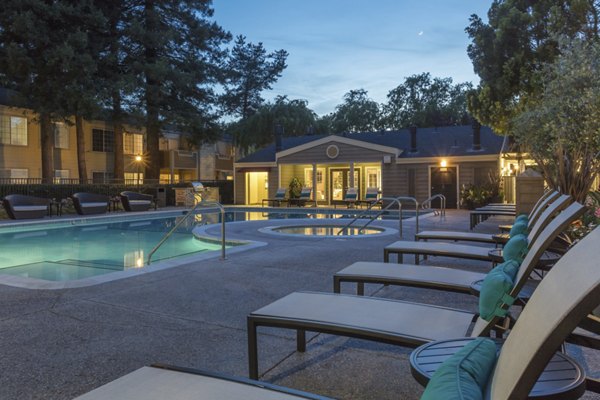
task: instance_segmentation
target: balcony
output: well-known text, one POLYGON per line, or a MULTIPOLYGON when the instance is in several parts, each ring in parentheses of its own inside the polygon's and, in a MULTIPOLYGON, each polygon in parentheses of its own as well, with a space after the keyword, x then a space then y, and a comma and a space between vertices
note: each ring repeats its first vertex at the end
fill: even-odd
POLYGON ((168 151, 161 151, 161 163, 160 167, 169 169, 173 166, 173 169, 197 169, 198 156, 196 152, 180 150, 170 150, 168 151))

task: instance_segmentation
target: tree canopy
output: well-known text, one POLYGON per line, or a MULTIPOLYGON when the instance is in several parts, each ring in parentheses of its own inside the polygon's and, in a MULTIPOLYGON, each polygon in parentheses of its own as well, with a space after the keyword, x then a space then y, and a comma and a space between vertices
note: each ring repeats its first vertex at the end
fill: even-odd
POLYGON ((304 135, 326 133, 317 130, 317 117, 315 113, 307 107, 307 102, 304 100, 290 100, 285 96, 279 96, 272 102, 268 102, 259 107, 257 111, 249 117, 230 124, 228 127, 231 132, 233 132, 238 146, 245 150, 266 145, 274 141, 275 130, 280 126, 284 136, 300 136, 304 135))
POLYGON ((262 43, 255 44, 247 43, 245 36, 239 35, 236 39, 235 44, 228 58, 224 68, 225 78, 225 91, 221 99, 227 113, 238 116, 244 119, 253 114, 263 104, 264 100, 261 96, 262 91, 269 90, 281 75, 286 66, 286 60, 288 53, 284 50, 278 50, 268 54, 262 43))
POLYGON ((454 84, 451 78, 432 78, 429 73, 422 73, 405 78, 404 82, 388 93, 388 101, 383 108, 384 117, 386 129, 400 129, 412 126, 423 127, 457 125, 468 124, 470 119, 466 105, 466 94, 473 86, 469 83, 454 84))
POLYGON ((589 42, 580 39, 564 40, 560 47, 560 54, 554 62, 546 64, 534 76, 545 84, 536 99, 530 99, 521 114, 512 121, 512 129, 518 142, 528 150, 552 187, 559 188, 581 202, 585 201, 586 196, 600 170, 600 45, 599 41, 589 42))
POLYGON ((597 39, 599 32, 598 26, 600 6, 596 0, 541 0, 537 1, 521 0, 495 0, 488 13, 489 22, 485 24, 479 16, 472 15, 466 31, 473 42, 468 46, 468 54, 473 63, 474 69, 481 79, 479 87, 469 95, 468 102, 469 110, 479 121, 492 127, 498 133, 508 133, 511 119, 515 117, 526 102, 534 98, 542 83, 536 74, 544 63, 552 62, 559 53, 557 39, 557 34, 570 38, 578 37, 588 40, 597 39))
POLYGON ((333 133, 375 131, 382 127, 380 111, 380 107, 378 103, 368 97, 368 92, 362 88, 356 90, 352 90, 345 94, 343 99, 343 103, 337 106, 332 116, 331 121, 333 133))

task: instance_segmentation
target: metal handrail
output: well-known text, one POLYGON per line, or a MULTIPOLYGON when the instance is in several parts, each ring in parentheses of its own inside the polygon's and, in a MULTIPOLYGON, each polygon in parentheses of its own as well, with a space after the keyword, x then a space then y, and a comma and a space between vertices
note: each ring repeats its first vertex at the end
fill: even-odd
MULTIPOLYGON (((355 222, 360 218, 364 216, 369 212, 371 211, 375 204, 379 203, 380 198, 379 200, 375 201, 374 201, 364 210, 360 213, 355 216, 352 220, 337 233, 337 235, 341 235, 343 233, 355 222)), ((387 210, 389 206, 384 209, 385 210, 380 210, 380 211, 373 220, 374 219, 381 215, 382 215, 383 211, 387 210)), ((359 230, 360 233, 364 227, 359 230)))
POLYGON ((446 202, 446 198, 444 195, 440 194, 435 194, 437 195, 433 195, 427 199, 422 202, 421 203, 421 208, 423 208, 425 204, 429 204, 430 208, 431 206, 431 202, 437 198, 440 198, 441 207, 440 210, 440 217, 444 216, 445 218, 446 202))
MULTIPOLYGON (((359 233, 367 227, 375 220, 380 216, 384 214, 389 208, 395 204, 398 204, 399 212, 399 234, 401 238, 403 235, 403 218, 402 205, 402 201, 415 201, 416 219, 416 227, 418 230, 419 205, 418 201, 413 197, 405 197, 402 196, 398 197, 382 197, 378 200, 384 200, 392 202, 385 207, 381 209, 376 215, 372 216, 370 220, 359 229, 359 233)), ((344 232, 355 222, 363 215, 370 210, 370 208, 358 215, 348 224, 338 232, 338 236, 344 232)))
POLYGON ((169 232, 165 234, 158 244, 151 250, 147 258, 147 265, 151 265, 151 257, 161 246, 177 229, 181 224, 188 219, 190 215, 195 215, 195 211, 201 206, 215 206, 220 209, 221 219, 221 260, 225 260, 225 215, 225 209, 223 205, 218 202, 212 201, 200 201, 186 214, 175 225, 169 232))

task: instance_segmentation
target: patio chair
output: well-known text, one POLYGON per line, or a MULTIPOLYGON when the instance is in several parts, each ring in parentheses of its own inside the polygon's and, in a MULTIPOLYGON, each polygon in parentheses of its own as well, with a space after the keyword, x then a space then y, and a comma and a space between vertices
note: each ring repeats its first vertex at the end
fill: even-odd
MULTIPOLYGON (((442 256, 446 257, 470 259, 494 262, 494 256, 491 252, 489 247, 473 245, 466 245, 453 243, 431 242, 396 241, 384 248, 384 261, 389 262, 390 254, 396 254, 398 258, 398 263, 402 262, 404 254, 415 254, 415 264, 419 264, 419 256, 442 256)), ((528 242, 530 246, 535 242, 538 235, 542 230, 542 225, 551 219, 557 211, 566 204, 571 201, 569 196, 563 195, 560 199, 551 204, 542 214, 539 220, 527 235, 528 242)))
MULTIPOLYGON (((395 264, 376 262, 357 262, 334 274, 334 293, 340 293, 342 283, 346 282, 357 283, 357 295, 364 295, 364 283, 417 287, 470 294, 478 293, 480 287, 487 274, 454 268, 433 266, 402 264, 395 264)), ((551 221, 537 237, 528 252, 520 267, 525 276, 530 276, 546 250, 561 232, 565 230, 571 223, 585 212, 586 208, 582 205, 575 202, 551 221)), ((519 295, 520 300, 526 300, 532 291, 532 287, 526 287, 519 295)))
POLYGON ((365 196, 364 200, 358 200, 357 203, 360 206, 364 204, 365 206, 373 208, 372 207, 378 204, 381 208, 381 201, 378 199, 379 195, 379 188, 375 187, 368 187, 366 190, 365 196))
POLYGON ((329 398, 276 385, 228 375, 200 370, 159 364, 155 364, 148 367, 143 367, 124 376, 89 392, 77 398, 76 400, 101 400, 124 399, 162 400, 166 399, 175 400, 208 399, 215 400, 245 399, 284 400, 303 399, 328 400, 329 398))
POLYGON ((154 202, 154 207, 156 210, 156 204, 154 200, 154 196, 135 192, 128 191, 120 192, 120 197, 122 205, 124 210, 129 212, 136 211, 147 211, 151 208, 154 202))
POLYGON ((42 218, 49 214, 50 199, 48 199, 31 196, 16 194, 4 196, 2 204, 9 218, 14 219, 25 219, 42 218))
POLYGON ((271 205, 275 207, 279 207, 280 206, 282 202, 286 202, 289 200, 285 198, 286 193, 286 189, 285 187, 282 187, 278 188, 274 198, 263 199, 262 201, 262 205, 263 207, 271 205))
MULTIPOLYGON (((490 390, 494 399, 523 399, 530 395, 543 398, 546 393, 561 398, 578 398, 585 389, 585 373, 573 359, 561 353, 555 353, 569 333, 575 329, 578 323, 598 305, 600 297, 600 271, 594 258, 600 238, 600 229, 596 229, 565 254, 565 255, 544 278, 524 308, 501 351, 491 382, 490 390), (558 366, 563 367, 557 375, 543 372, 545 366, 555 372, 558 366)), ((409 302, 360 296, 309 292, 294 292, 248 315, 248 345, 250 378, 258 378, 257 326, 293 329, 297 331, 297 351, 304 352, 306 348, 305 331, 311 331, 346 336, 411 347, 435 341, 449 340, 468 336, 472 338, 488 335, 500 320, 500 316, 493 316, 487 321, 471 312, 443 307, 409 302)), ((513 297, 519 293, 526 279, 523 271, 519 271, 509 295, 513 297)), ((430 358, 429 363, 435 363, 436 358, 430 358)))
POLYGON ((314 203, 315 207, 316 205, 316 201, 311 199, 312 192, 312 188, 308 187, 304 187, 301 191, 300 196, 299 198, 289 198, 288 201, 288 207, 295 206, 303 207, 304 206, 308 203, 314 203))
MULTIPOLYGON (((415 240, 434 240, 457 241, 461 241, 485 243, 497 243, 498 239, 492 234, 472 232, 448 231, 423 231, 415 234, 415 240)), ((539 220, 541 215, 548 206, 555 203, 561 195, 558 192, 554 191, 548 196, 541 198, 528 216, 527 225, 529 229, 532 229, 539 220)), ((566 207, 569 203, 563 199, 568 198, 562 196, 560 206, 566 207)), ((542 223, 547 223, 547 221, 543 221, 542 223)))
POLYGON ((356 189, 357 188, 348 188, 342 200, 332 200, 331 204, 335 207, 336 209, 338 205, 342 205, 348 207, 346 208, 350 208, 356 206, 358 202, 358 193, 356 189))
POLYGON ((79 215, 98 214, 102 213, 106 213, 109 207, 110 200, 109 196, 92 193, 79 192, 72 195, 73 203, 76 211, 79 215))
MULTIPOLYGON (((499 354, 491 361, 496 364, 484 387, 484 397, 497 399, 554 398, 578 398, 587 390, 599 392, 596 379, 586 378, 585 374, 577 376, 580 372, 560 367, 565 365, 562 354, 552 353, 561 347, 566 338, 587 315, 599 304, 600 294, 600 275, 590 255, 600 239, 600 230, 596 229, 592 234, 596 237, 587 238, 576 252, 568 253, 558 266, 542 281, 499 350, 499 354), (571 382, 570 387, 563 393, 553 387, 560 378, 571 382)), ((419 383, 426 384, 437 369, 457 351, 473 339, 458 339, 426 344, 411 353, 411 367, 412 373, 419 383)))

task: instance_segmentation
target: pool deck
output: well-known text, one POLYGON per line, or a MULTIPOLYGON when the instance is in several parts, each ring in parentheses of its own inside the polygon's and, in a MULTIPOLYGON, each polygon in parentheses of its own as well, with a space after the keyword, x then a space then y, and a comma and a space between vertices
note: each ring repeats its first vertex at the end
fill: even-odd
MULTIPOLYGON (((348 239, 290 237, 261 233, 257 229, 274 224, 273 220, 227 224, 227 238, 265 242, 266 246, 230 254, 225 261, 214 258, 84 288, 52 290, 32 290, 0 285, 0 399, 71 399, 146 365, 157 362, 247 376, 246 314, 294 291, 305 290, 332 292, 332 274, 356 261, 383 261, 383 247, 399 239, 397 235, 348 239)), ((261 380, 340 399, 419 399, 423 388, 411 377, 408 358, 412 349, 322 334, 310 334, 306 353, 295 352, 295 336, 288 330, 259 329, 259 368, 261 380)), ((413 288, 399 288, 367 285, 366 294, 377 292, 377 296, 436 304, 476 311, 477 299, 467 295, 413 288)), ((450 210, 444 219, 431 214, 420 218, 421 229, 468 230, 468 211, 450 210)), ((600 372, 600 354, 571 346, 568 351, 577 358, 597 377, 600 372)), ((488 271, 487 263, 431 257, 427 263, 434 265, 454 265, 478 271, 488 271)), ((477 226, 477 232, 497 232, 497 223, 504 223, 510 220, 499 216, 477 226)), ((404 238, 410 240, 414 234, 415 222, 410 218, 404 222, 404 238)), ((397 229, 398 221, 379 221, 373 225, 397 229)), ((208 233, 218 236, 219 226, 208 228, 208 233)), ((586 393, 585 399, 598 398, 593 393, 586 393)), ((344 285, 343 291, 350 293, 352 288, 344 285)))

